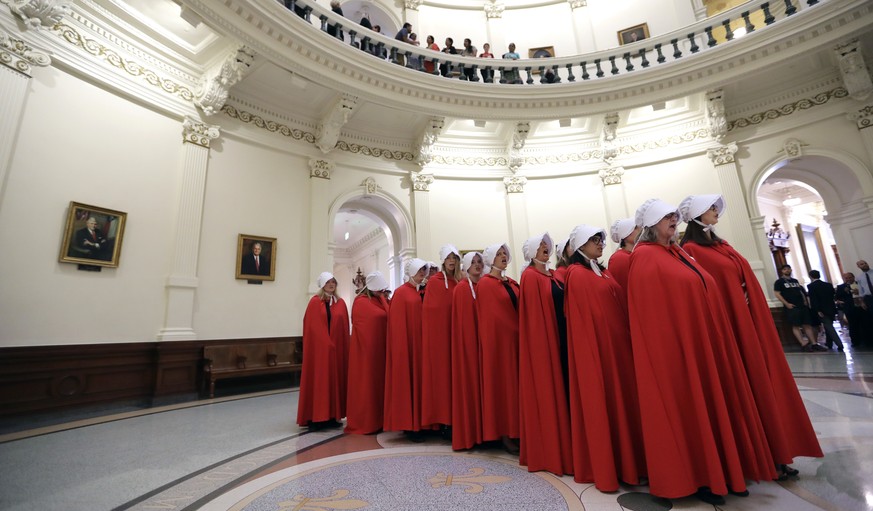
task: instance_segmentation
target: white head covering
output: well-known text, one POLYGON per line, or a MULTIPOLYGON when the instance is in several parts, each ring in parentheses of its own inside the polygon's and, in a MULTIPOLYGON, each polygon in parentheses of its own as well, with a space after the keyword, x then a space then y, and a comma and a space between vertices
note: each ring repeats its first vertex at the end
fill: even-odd
POLYGON ((446 244, 440 248, 439 255, 440 262, 444 262, 449 255, 453 254, 457 255, 460 260, 461 257, 460 252, 454 245, 450 244, 446 244))
POLYGON ((634 218, 626 218, 618 220, 611 225, 610 232, 611 238, 614 243, 620 244, 623 239, 624 239, 632 233, 636 226, 634 218))
POLYGON ((658 199, 649 199, 642 204, 637 210, 634 219, 636 224, 644 228, 653 226, 669 214, 674 213, 678 214, 678 208, 658 199))
POLYGON ((542 241, 546 243, 548 250, 546 257, 547 261, 538 261, 544 263, 548 268, 548 259, 551 255, 554 249, 553 240, 547 231, 536 236, 530 238, 525 241, 523 245, 523 253, 525 262, 529 263, 531 260, 535 260, 537 252, 542 241))
POLYGON ((563 258, 563 254, 569 241, 569 237, 567 238, 562 240, 557 243, 556 248, 556 255, 557 259, 563 258))
MULTIPOLYGON (((485 271, 489 274, 498 250, 502 247, 504 248, 507 254, 507 266, 511 261, 511 255, 509 247, 506 243, 499 243, 487 246, 482 254, 483 261, 486 269, 485 271)), ((505 270, 501 270, 501 275, 505 274, 505 270)))
POLYGON ((574 252, 578 251, 590 238, 600 233, 602 239, 606 241, 606 233, 604 229, 586 224, 582 224, 575 227, 572 232, 568 242, 574 252))
POLYGON ((427 261, 426 263, 429 269, 432 268, 438 270, 440 269, 440 266, 435 262, 431 261, 427 261))
POLYGON ((333 274, 329 272, 322 272, 319 276, 317 280, 317 284, 319 289, 323 288, 331 279, 336 280, 333 274))
POLYGON ((474 258, 477 254, 481 256, 481 252, 472 251, 465 254, 463 258, 462 265, 462 269, 468 270, 471 266, 474 258))
POLYGON ((717 209, 717 214, 720 218, 726 208, 726 204, 722 196, 717 194, 707 194, 705 195, 692 195, 685 198, 680 204, 678 209, 682 220, 687 223, 692 221, 707 211, 713 204, 717 209))
POLYGON ((420 269, 428 264, 427 262, 419 258, 414 258, 407 261, 406 266, 405 272, 408 280, 417 273, 420 269))
POLYGON ((389 286, 387 281, 381 272, 377 271, 373 271, 367 275, 365 280, 367 289, 371 291, 381 291, 386 290, 389 286))

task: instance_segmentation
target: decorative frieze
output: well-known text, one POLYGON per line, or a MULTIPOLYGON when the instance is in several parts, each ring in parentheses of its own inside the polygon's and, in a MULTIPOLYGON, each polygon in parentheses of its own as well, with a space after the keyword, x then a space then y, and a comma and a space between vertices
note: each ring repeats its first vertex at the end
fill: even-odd
POLYGON ((427 174, 420 172, 410 172, 410 177, 412 185, 414 191, 426 192, 429 191, 429 186, 434 182, 434 178, 432 174, 427 174))
POLYGON ((843 81, 850 96, 854 99, 861 101, 865 100, 873 91, 873 82, 863 56, 862 47, 858 39, 852 39, 846 43, 839 45, 834 48, 834 52, 837 58, 843 81))
POLYGON ((255 55, 254 51, 245 46, 241 46, 231 54, 215 69, 205 76, 196 95, 195 104, 200 107, 208 117, 220 112, 228 98, 230 88, 241 81, 250 71, 255 55))
POLYGON ((804 98, 792 103, 786 104, 779 107, 754 114, 748 117, 736 119, 728 122, 727 130, 730 131, 754 125, 760 124, 765 121, 777 119, 794 113, 798 111, 805 110, 817 106, 825 104, 834 99, 840 99, 849 96, 848 90, 843 87, 838 87, 834 89, 817 94, 811 98, 804 98))
POLYGON ((707 155, 715 166, 734 163, 735 159, 734 155, 738 150, 736 143, 731 143, 726 145, 722 145, 707 150, 707 155))
POLYGON ((26 29, 30 29, 39 30, 43 28, 51 28, 58 24, 64 16, 71 14, 72 10, 70 5, 72 2, 68 0, 0 0, 0 4, 7 5, 12 13, 21 20, 26 29))
POLYGON ((606 168, 601 169, 598 174, 604 186, 617 185, 622 184, 622 177, 625 171, 623 167, 618 166, 618 167, 611 166, 606 168))
POLYGON ((524 187, 527 182, 527 178, 523 176, 518 175, 514 176, 504 177, 503 181, 506 189, 506 193, 524 193, 524 187))
POLYGON ((217 139, 220 134, 220 126, 214 125, 206 124, 192 117, 186 117, 183 123, 183 138, 184 142, 195 144, 206 148, 210 147, 211 140, 217 139))
POLYGON ((325 154, 334 149, 337 145, 341 129, 347 122, 358 106, 358 97, 343 93, 337 100, 319 124, 316 134, 315 145, 325 154))
POLYGON ((868 105, 854 113, 850 114, 849 117, 851 120, 855 121, 859 130, 865 129, 873 126, 873 105, 868 105))
POLYGON ((0 28, 0 63, 24 74, 30 76, 31 70, 31 66, 45 67, 51 65, 51 59, 48 53, 34 48, 22 40, 14 37, 0 28))
POLYGON ((417 162, 420 166, 424 166, 430 163, 433 159, 433 147, 438 139, 444 126, 445 118, 437 116, 430 118, 422 134, 420 145, 417 157, 417 162))
POLYGON ((319 178, 329 180, 335 164, 332 161, 328 160, 314 158, 309 160, 310 174, 310 178, 319 178))
POLYGON ((485 2, 484 7, 486 18, 493 19, 502 18, 502 15, 505 9, 505 5, 501 3, 498 3, 494 0, 490 0, 485 2))
POLYGON ((727 120, 725 115, 724 96, 724 91, 720 89, 714 91, 706 92, 705 101, 707 127, 711 137, 717 141, 721 141, 728 131, 727 126, 727 120))

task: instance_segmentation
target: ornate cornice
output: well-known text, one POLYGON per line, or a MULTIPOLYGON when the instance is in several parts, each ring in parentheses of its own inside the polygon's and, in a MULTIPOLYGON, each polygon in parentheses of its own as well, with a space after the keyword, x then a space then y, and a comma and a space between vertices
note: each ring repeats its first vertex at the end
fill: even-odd
MULTIPOLYGON (((268 131, 315 145, 316 138, 314 134, 302 130, 291 128, 289 126, 265 119, 257 115, 241 110, 229 105, 224 105, 221 111, 227 116, 268 131)), ((415 157, 413 153, 406 151, 392 150, 365 146, 340 140, 336 145, 337 149, 355 154, 360 154, 395 161, 414 161, 415 157)))
POLYGON ((803 98, 795 102, 783 105, 777 108, 771 109, 742 118, 732 120, 728 122, 727 130, 728 132, 754 125, 760 124, 766 121, 772 120, 792 114, 798 111, 809 109, 813 107, 825 104, 834 99, 841 99, 849 96, 848 90, 844 87, 838 87, 834 89, 817 94, 811 98, 803 98))
POLYGON ((191 89, 175 81, 160 75, 138 63, 123 57, 117 52, 93 39, 88 38, 71 26, 62 22, 52 28, 58 35, 68 42, 81 48, 93 56, 104 61, 134 77, 142 78, 149 85, 159 87, 165 92, 175 95, 186 101, 194 101, 195 95, 191 89))
POLYGON ((217 139, 220 134, 220 127, 216 125, 205 124, 197 119, 187 116, 183 122, 183 138, 184 142, 195 144, 206 148, 210 147, 211 140, 217 139))
POLYGON ((516 176, 512 176, 504 177, 503 181, 506 189, 506 193, 524 193, 524 187, 527 182, 527 177, 518 175, 516 176))
POLYGON ((22 40, 14 37, 0 29, 0 63, 29 76, 31 72, 31 65, 42 67, 51 65, 51 58, 48 53, 34 48, 22 40))
POLYGON ((323 159, 314 158, 309 160, 310 174, 310 178, 319 178, 329 180, 335 164, 332 161, 323 159))
POLYGON ((736 161, 734 156, 738 150, 736 143, 731 143, 726 145, 722 145, 707 150, 707 155, 710 159, 713 165, 723 165, 733 163, 736 161))
POLYGON ((410 177, 414 191, 418 191, 425 192, 429 191, 429 185, 433 183, 434 179, 433 174, 427 174, 420 172, 410 172, 410 177))
POLYGON ((27 29, 39 30, 43 28, 51 28, 60 23, 62 18, 72 12, 70 5, 71 2, 67 0, 0 0, 0 4, 4 4, 8 6, 11 12, 20 19, 27 29))
POLYGON ((855 121, 859 130, 873 127, 873 105, 868 105, 856 112, 849 115, 850 120, 855 121))
POLYGON ((625 171, 623 167, 615 167, 611 166, 606 168, 601 169, 598 174, 604 186, 614 185, 618 185, 622 183, 622 177, 625 171))

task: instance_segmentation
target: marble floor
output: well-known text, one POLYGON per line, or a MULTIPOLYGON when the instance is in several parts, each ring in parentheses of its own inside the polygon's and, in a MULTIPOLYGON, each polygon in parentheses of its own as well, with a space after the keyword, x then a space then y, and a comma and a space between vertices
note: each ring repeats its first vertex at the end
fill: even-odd
POLYGON ((480 449, 454 454, 446 441, 435 438, 414 445, 395 433, 364 436, 344 435, 339 429, 310 433, 295 426, 297 391, 291 390, 270 391, 118 413, 31 429, 24 424, 12 433, 0 435, 0 510, 49 510, 324 510, 351 509, 405 510, 670 510, 873 510, 873 353, 848 350, 844 353, 790 353, 786 354, 826 456, 822 459, 798 459, 794 466, 802 472, 799 478, 783 482, 751 483, 749 498, 728 497, 726 505, 715 507, 691 498, 667 500, 650 497, 645 486, 623 488, 617 493, 603 494, 589 485, 543 473, 529 473, 517 464, 517 459, 499 450, 480 449))

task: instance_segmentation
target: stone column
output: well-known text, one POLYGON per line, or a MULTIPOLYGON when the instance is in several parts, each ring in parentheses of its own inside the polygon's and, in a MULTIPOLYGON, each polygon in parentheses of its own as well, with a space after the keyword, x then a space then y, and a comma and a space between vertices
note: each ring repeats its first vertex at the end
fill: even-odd
POLYGON ((763 260, 760 265, 760 271, 753 267, 766 296, 768 303, 770 307, 781 307, 781 303, 776 298, 773 289, 773 285, 778 278, 766 234, 769 228, 766 224, 766 217, 764 216, 750 218, 750 226, 757 249, 763 260))
POLYGON ((577 49, 577 54, 592 52, 597 50, 594 38, 594 30, 590 13, 587 8, 587 0, 566 0, 570 7, 575 38, 577 49))
POLYGON ((503 178, 506 189, 509 239, 506 241, 509 245, 512 257, 512 261, 507 269, 509 273, 519 278, 524 265, 524 259, 522 247, 523 242, 531 236, 529 228, 526 201, 524 194, 524 187, 527 182, 526 177, 517 175, 503 178))
POLYGON ((309 159, 310 175, 310 225, 309 294, 315 293, 317 289, 316 279, 321 272, 328 271, 333 272, 334 260, 333 256, 334 242, 331 237, 332 227, 329 222, 328 214, 330 206, 330 179, 334 169, 333 161, 320 158, 309 159))
MULTIPOLYGON (((481 49, 484 42, 488 42, 491 46, 491 52, 495 55, 495 59, 500 59, 502 55, 508 51, 508 45, 511 41, 506 38, 502 16, 505 6, 496 0, 486 0, 484 3, 484 8, 486 20, 486 33, 487 41, 478 42, 477 48, 481 49)), ((495 73, 495 83, 499 77, 499 73, 495 73)))
POLYGON ((869 104, 857 111, 849 115, 850 119, 856 122, 857 127, 862 140, 862 145, 866 150, 870 164, 873 165, 873 104, 869 104))
POLYGON ((433 175, 420 172, 411 172, 413 212, 415 225, 416 250, 418 257, 428 260, 435 258, 436 254, 432 253, 430 238, 431 231, 430 227, 431 223, 431 219, 429 201, 429 187, 434 181, 433 175))
POLYGON ((164 325, 157 336, 160 341, 193 340, 197 338, 193 328, 194 298, 198 286, 197 265, 199 256, 200 238, 208 161, 211 141, 219 137, 219 126, 209 125, 187 116, 183 123, 183 162, 181 188, 176 226, 176 236, 172 270, 167 280, 167 298, 164 325))
POLYGON ((844 271, 857 272, 855 262, 860 259, 870 260, 873 253, 873 197, 867 197, 844 205, 838 210, 829 210, 825 219, 830 227, 840 251, 840 257, 844 271))
POLYGON ((0 156, 0 204, 2 204, 7 176, 11 163, 13 151, 20 126, 33 66, 43 67, 51 65, 50 56, 45 52, 32 47, 24 41, 14 37, 0 28, 0 156))
MULTIPOLYGON (((601 179, 603 187, 602 192, 607 215, 607 225, 603 226, 609 235, 610 227, 615 221, 632 216, 628 213, 627 204, 624 188, 622 182, 622 177, 624 173, 624 168, 619 166, 618 167, 610 166, 599 171, 598 174, 601 179)), ((613 252, 619 248, 617 244, 612 243, 611 237, 608 242, 613 252)))
MULTIPOLYGON (((412 23, 413 30, 411 30, 417 34, 421 34, 421 28, 419 25, 419 12, 418 10, 423 0, 403 0, 404 8, 404 22, 412 23)), ((419 40, 424 46, 426 35, 419 35, 419 40)), ((402 27, 398 27, 398 29, 402 27)))

